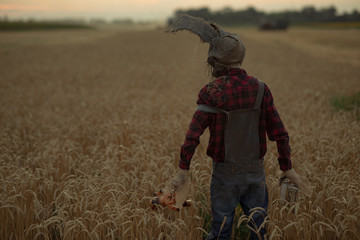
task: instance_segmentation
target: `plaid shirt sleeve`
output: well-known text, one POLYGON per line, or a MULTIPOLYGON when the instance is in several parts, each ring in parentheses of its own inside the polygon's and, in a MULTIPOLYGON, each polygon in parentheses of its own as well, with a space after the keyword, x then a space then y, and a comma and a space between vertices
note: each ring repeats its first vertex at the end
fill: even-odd
POLYGON ((279 157, 278 155, 278 160, 280 167, 280 169, 284 171, 288 170, 292 168, 292 164, 290 159, 290 155, 291 149, 289 143, 289 138, 288 133, 282 121, 274 104, 273 97, 268 87, 266 86, 263 100, 265 111, 266 126, 266 130, 269 140, 276 141, 279 157))
MULTIPOLYGON (((196 111, 194 114, 189 126, 184 143, 181 147, 181 149, 179 167, 183 169, 187 169, 188 170, 190 166, 191 160, 194 154, 196 148, 200 142, 199 139, 205 130, 209 125, 209 114, 201 111, 196 111)), ((198 103, 198 105, 203 94, 206 88, 202 88, 199 94, 198 103)), ((207 104, 204 101, 203 104, 207 104)))
POLYGON ((199 139, 207 127, 209 123, 209 119, 208 117, 209 115, 205 113, 200 111, 196 111, 191 121, 190 126, 187 132, 185 141, 181 148, 180 160, 179 167, 183 169, 189 169, 191 160, 196 148, 200 142, 199 139))

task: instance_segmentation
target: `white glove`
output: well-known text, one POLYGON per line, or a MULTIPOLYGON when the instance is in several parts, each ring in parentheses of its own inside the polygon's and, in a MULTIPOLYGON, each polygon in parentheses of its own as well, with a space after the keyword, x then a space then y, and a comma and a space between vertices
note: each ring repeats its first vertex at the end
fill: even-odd
POLYGON ((285 171, 284 170, 281 176, 282 177, 286 177, 286 178, 290 180, 288 181, 295 183, 299 188, 302 184, 302 182, 298 175, 292 167, 292 169, 285 171))
POLYGON ((307 195, 310 193, 309 190, 309 183, 305 178, 301 177, 297 174, 293 168, 292 169, 285 171, 284 170, 281 176, 281 177, 285 177, 291 182, 295 183, 304 194, 307 195))
POLYGON ((170 181, 168 185, 168 189, 171 191, 175 191, 176 195, 175 194, 176 201, 176 205, 180 207, 182 206, 186 199, 186 197, 188 193, 189 185, 189 170, 185 170, 180 168, 178 168, 177 172, 174 178, 170 181))

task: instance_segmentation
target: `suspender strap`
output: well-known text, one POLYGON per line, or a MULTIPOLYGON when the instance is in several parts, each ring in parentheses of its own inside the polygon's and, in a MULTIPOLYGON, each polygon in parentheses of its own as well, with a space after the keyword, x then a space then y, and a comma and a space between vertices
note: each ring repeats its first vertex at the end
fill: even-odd
POLYGON ((214 113, 226 113, 226 114, 229 112, 213 107, 209 105, 201 104, 199 105, 198 105, 196 110, 199 111, 214 113))
POLYGON ((256 100, 254 107, 255 109, 259 109, 260 108, 264 93, 264 83, 260 81, 259 82, 259 87, 256 100))

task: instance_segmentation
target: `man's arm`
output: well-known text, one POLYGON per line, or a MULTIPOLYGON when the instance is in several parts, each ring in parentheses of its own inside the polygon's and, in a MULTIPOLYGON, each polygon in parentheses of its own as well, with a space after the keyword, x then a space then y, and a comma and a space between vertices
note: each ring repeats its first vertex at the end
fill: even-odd
POLYGON ((290 155, 291 149, 289 143, 289 138, 288 133, 280 117, 274 104, 273 98, 270 89, 266 86, 265 88, 264 99, 266 111, 266 129, 268 137, 271 141, 276 141, 277 145, 278 154, 278 160, 280 167, 280 169, 284 171, 288 170, 292 168, 292 164, 290 159, 290 155))
POLYGON ((196 148, 200 141, 199 140, 200 137, 208 126, 209 124, 209 114, 205 112, 200 111, 196 111, 192 119, 188 130, 186 136, 184 143, 181 147, 180 161, 179 166, 180 168, 188 170, 189 169, 191 160, 196 148))
POLYGON ((305 195, 309 194, 309 189, 304 179, 299 176, 292 167, 292 163, 290 159, 290 153, 291 151, 289 143, 289 138, 287 130, 286 130, 273 102, 273 98, 269 89, 266 86, 265 90, 264 99, 266 106, 266 128, 268 135, 269 139, 277 142, 277 147, 279 155, 278 160, 280 168, 283 172, 282 175, 289 179, 290 182, 296 183, 305 195))
MULTIPOLYGON (((181 156, 179 164, 179 168, 176 174, 173 179, 169 182, 168 187, 176 193, 175 198, 176 198, 175 202, 181 205, 186 198, 188 189, 189 181, 189 171, 191 160, 196 148, 200 141, 199 140, 200 137, 209 124, 209 117, 207 113, 199 111, 196 111, 191 121, 189 128, 187 132, 185 141, 181 148, 181 156)), ((198 104, 204 103, 201 97, 202 89, 199 94, 198 104)))

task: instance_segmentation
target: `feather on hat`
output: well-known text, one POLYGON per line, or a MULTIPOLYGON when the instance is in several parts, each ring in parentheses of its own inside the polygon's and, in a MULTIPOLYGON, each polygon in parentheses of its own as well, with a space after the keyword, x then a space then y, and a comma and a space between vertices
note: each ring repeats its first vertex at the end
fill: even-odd
POLYGON ((211 23, 201 18, 197 17, 193 17, 186 14, 184 14, 175 19, 175 20, 168 30, 168 32, 176 32, 182 30, 187 30, 199 36, 202 42, 205 42, 210 44, 208 55, 208 63, 214 67, 216 64, 220 65, 225 66, 233 64, 242 63, 245 55, 245 47, 243 43, 240 39, 237 34, 231 33, 225 31, 219 26, 214 23, 211 23))

